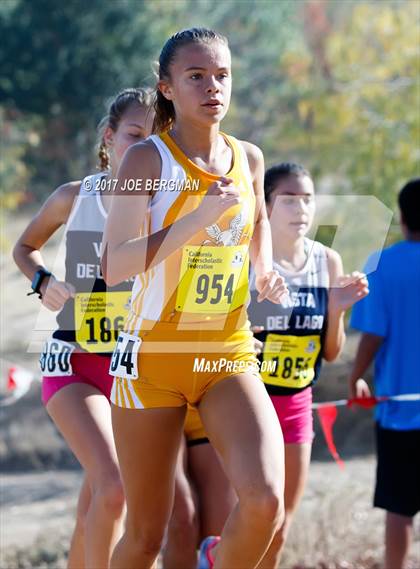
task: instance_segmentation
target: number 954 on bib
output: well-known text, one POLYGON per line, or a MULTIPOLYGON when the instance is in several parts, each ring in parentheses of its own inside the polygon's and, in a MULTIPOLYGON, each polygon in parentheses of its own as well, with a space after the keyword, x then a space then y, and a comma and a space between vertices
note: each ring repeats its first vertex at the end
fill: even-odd
POLYGON ((202 246, 198 247, 190 246, 183 247, 180 276, 181 275, 180 283, 177 290, 176 310, 180 312, 186 312, 198 314, 203 313, 226 313, 234 310, 245 303, 248 293, 248 268, 249 262, 247 245, 222 247, 214 246, 202 246))

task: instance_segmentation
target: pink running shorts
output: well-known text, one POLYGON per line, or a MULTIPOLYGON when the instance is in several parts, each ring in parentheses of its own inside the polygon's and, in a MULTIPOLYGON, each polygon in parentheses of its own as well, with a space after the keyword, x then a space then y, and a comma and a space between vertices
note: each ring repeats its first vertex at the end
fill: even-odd
POLYGON ((100 356, 96 354, 85 352, 73 353, 70 360, 74 375, 66 376, 42 377, 42 400, 45 406, 53 395, 65 386, 75 383, 84 383, 92 386, 98 389, 109 400, 113 381, 113 377, 108 372, 110 364, 110 357, 106 356, 100 356))
POLYGON ((293 444, 312 443, 313 436, 312 396, 312 388, 307 388, 302 391, 291 395, 269 395, 273 404, 280 422, 284 438, 285 444, 293 444))

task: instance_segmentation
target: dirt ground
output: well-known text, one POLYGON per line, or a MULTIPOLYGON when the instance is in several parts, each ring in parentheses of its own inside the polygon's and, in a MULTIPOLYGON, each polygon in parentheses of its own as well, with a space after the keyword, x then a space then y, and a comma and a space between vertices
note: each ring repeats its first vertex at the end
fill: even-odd
MULTIPOLYGON (((46 414, 40 402, 40 383, 34 382, 29 393, 15 404, 7 407, 0 407, 1 512, 0 527, 0 569, 29 568, 65 568, 65 557, 73 524, 74 513, 81 475, 76 461, 46 414)), ((296 518, 281 566, 285 569, 379 569, 382 554, 383 512, 371 508, 374 479, 373 417, 371 411, 341 408, 334 430, 337 447, 346 464, 342 472, 330 457, 316 418, 313 460, 307 491, 296 518)), ((50 315, 39 316, 39 303, 34 296, 26 296, 30 283, 17 271, 10 254, 11 244, 25 225, 27 216, 3 220, 1 250, 1 301, 0 396, 5 393, 8 367, 13 364, 21 365, 38 375, 36 345, 51 323, 50 315), (31 340, 32 353, 27 351, 31 340)), ((346 397, 346 379, 357 342, 357 335, 350 335, 344 353, 336 363, 325 365, 321 380, 314 392, 315 400, 322 401, 346 397)), ((420 524, 417 518, 417 535, 412 550, 411 569, 420 568, 420 524)), ((45 250, 49 266, 55 266, 60 236, 45 250)))
MULTIPOLYGON (((334 463, 313 462, 308 487, 293 527, 281 567, 301 569, 306 568, 333 569, 378 568, 382 553, 383 512, 371 509, 371 498, 374 473, 374 463, 372 457, 348 460, 342 473, 334 463)), ((65 568, 65 557, 73 524, 74 511, 77 494, 81 481, 81 472, 69 471, 45 471, 2 475, 2 519, 1 534, 2 552, 0 560, 2 569, 38 567, 65 568)), ((413 555, 412 569, 417 566, 413 555)), ((417 540, 415 547, 418 551, 420 544, 417 540)))

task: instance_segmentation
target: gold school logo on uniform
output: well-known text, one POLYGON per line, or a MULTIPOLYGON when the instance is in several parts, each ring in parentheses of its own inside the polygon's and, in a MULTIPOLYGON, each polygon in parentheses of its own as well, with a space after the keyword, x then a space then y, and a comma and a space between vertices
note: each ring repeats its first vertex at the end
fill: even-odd
POLYGON ((247 208, 243 208, 240 213, 235 216, 230 222, 229 229, 222 231, 217 224, 213 224, 205 229, 212 241, 207 240, 203 242, 203 245, 210 244, 215 244, 219 246, 237 246, 242 236, 243 229, 247 223, 248 217, 248 212, 247 208))

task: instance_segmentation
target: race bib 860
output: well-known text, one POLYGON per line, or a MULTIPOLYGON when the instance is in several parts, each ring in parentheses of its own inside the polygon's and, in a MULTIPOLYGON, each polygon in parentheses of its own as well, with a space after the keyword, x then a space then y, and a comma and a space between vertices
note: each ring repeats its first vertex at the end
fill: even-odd
POLYGON ((69 376, 73 374, 70 358, 75 348, 73 345, 57 339, 52 338, 45 343, 39 361, 41 370, 44 377, 65 376, 69 376))

